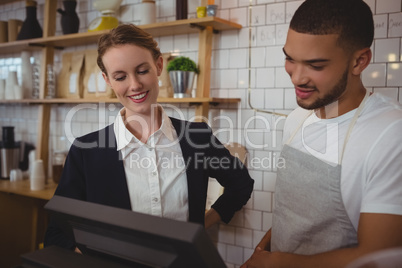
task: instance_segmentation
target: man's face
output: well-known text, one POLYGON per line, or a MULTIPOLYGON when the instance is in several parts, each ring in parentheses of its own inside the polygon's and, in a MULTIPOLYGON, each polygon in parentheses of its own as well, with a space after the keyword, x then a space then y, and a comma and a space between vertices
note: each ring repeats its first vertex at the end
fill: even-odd
POLYGON ((349 63, 347 55, 342 48, 337 45, 337 41, 338 35, 334 34, 326 35, 315 35, 299 33, 293 30, 289 29, 286 43, 283 49, 286 57, 285 68, 291 79, 295 87, 295 91, 298 105, 306 109, 316 109, 323 108, 329 104, 342 99, 346 93, 348 83, 349 67, 349 63))

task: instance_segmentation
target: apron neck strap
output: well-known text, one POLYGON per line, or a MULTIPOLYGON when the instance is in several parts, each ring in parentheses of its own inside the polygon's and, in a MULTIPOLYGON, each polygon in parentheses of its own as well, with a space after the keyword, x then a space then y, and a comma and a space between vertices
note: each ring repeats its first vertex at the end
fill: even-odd
MULTIPOLYGON (((362 111, 367 99, 371 92, 367 91, 363 99, 359 105, 349 125, 344 142, 341 153, 339 155, 339 164, 340 164, 343 158, 343 154, 350 136, 353 128, 356 123, 357 120, 362 111)), ((299 125, 285 144, 290 144, 291 142, 294 138, 298 131, 302 126, 307 118, 312 114, 314 110, 311 110, 307 115, 301 122, 299 125)))
POLYGON ((370 92, 366 90, 366 93, 364 97, 356 111, 349 126, 348 130, 346 134, 342 150, 340 154, 339 155, 339 164, 340 164, 343 158, 344 150, 345 152, 346 145, 349 139, 354 126, 364 107, 368 97, 370 94, 370 92))

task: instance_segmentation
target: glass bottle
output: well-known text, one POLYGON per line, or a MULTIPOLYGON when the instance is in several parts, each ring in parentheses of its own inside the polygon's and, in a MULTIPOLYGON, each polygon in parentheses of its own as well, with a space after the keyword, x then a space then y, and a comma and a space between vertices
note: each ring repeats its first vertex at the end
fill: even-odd
POLYGON ((39 38, 43 36, 43 32, 41 27, 37 19, 37 2, 32 0, 26 0, 26 18, 23 23, 17 37, 17 40, 22 40, 26 39, 39 38))

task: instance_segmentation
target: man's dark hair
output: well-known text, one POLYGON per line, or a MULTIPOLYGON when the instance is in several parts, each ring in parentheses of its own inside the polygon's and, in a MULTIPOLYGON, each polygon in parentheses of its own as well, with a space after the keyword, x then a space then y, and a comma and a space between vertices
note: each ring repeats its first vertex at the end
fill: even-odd
POLYGON ((352 53, 357 50, 371 46, 374 36, 374 27, 373 16, 370 7, 362 0, 306 0, 296 11, 290 23, 290 29, 300 33, 304 33, 316 35, 339 34, 338 45, 348 52, 352 53))

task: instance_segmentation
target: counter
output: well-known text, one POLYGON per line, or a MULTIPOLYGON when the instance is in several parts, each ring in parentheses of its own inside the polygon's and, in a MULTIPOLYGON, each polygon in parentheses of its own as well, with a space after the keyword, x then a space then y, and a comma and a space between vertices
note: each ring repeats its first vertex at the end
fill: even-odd
POLYGON ((40 245, 43 241, 43 239, 47 225, 47 214, 43 207, 53 195, 57 185, 52 182, 46 185, 45 189, 40 191, 31 191, 30 188, 29 180, 17 181, 12 182, 8 180, 0 180, 0 235, 1 239, 0 248, 1 255, 0 262, 0 267, 13 267, 20 264, 20 255, 39 249, 40 245))

